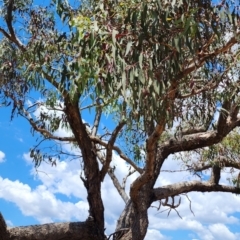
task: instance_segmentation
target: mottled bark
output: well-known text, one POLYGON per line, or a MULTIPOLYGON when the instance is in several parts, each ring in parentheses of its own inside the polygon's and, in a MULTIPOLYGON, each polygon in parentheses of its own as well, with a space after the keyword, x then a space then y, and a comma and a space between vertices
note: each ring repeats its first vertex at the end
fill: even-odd
POLYGON ((98 230, 93 222, 73 222, 71 223, 56 223, 40 225, 36 225, 24 227, 18 227, 8 229, 9 238, 3 240, 60 240, 99 240, 98 235, 98 230))

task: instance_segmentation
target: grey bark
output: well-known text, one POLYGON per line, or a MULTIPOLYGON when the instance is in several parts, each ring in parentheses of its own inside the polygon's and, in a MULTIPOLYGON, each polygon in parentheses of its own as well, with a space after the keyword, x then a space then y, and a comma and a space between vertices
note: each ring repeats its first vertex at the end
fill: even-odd
POLYGON ((79 222, 54 223, 40 225, 36 225, 21 227, 7 228, 4 220, 1 214, 0 216, 0 240, 99 240, 98 234, 98 228, 97 230, 96 225, 93 221, 79 222))

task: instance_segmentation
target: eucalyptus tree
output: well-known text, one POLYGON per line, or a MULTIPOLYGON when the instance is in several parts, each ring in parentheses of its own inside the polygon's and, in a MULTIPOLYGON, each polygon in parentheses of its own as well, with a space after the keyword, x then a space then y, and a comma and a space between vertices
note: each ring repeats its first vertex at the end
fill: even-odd
MULTIPOLYGON (((240 169, 238 157, 238 126, 240 126, 239 107, 239 7, 235 1, 222 1, 215 4, 208 0, 187 0, 163 1, 159 0, 95 1, 72 5, 65 1, 54 1, 48 6, 35 6, 31 1, 7 0, 2 2, 1 10, 2 20, 0 30, 2 34, 0 59, 1 63, 1 95, 3 103, 7 105, 12 103, 13 111, 26 119, 34 131, 42 136, 42 141, 51 139, 54 143, 69 142, 80 150, 84 173, 81 177, 88 194, 89 218, 94 225, 96 239, 104 239, 104 207, 101 194, 101 185, 108 173, 126 206, 117 223, 116 232, 112 235, 114 239, 144 239, 148 226, 148 210, 153 202, 160 201, 164 205, 174 209, 178 206, 168 202, 170 196, 173 200, 176 196, 194 191, 240 193, 238 176, 231 176, 232 185, 219 185, 221 171, 228 167, 240 169), (197 181, 181 182, 166 186, 155 186, 163 165, 172 154, 182 162, 183 168, 191 174, 210 169, 211 175, 208 181, 197 181), (116 176, 112 165, 113 151, 132 168, 128 174, 135 170, 139 176, 132 182, 129 194, 125 191, 116 176), (112 131, 100 129, 103 114, 109 114, 113 120, 115 127, 112 131), (69 129, 70 134, 66 136, 57 136, 56 131, 61 127, 69 129), (82 117, 85 110, 91 110, 92 120, 86 123, 82 117), (36 93, 40 94, 41 100, 28 99, 36 93), (33 115, 36 110, 40 111, 39 116, 33 115), (120 147, 119 143, 124 141, 124 148, 120 147), (194 161, 190 159, 194 150, 194 161)), ((40 144, 31 149, 31 155, 37 168, 44 159, 56 164, 54 153, 41 151, 40 144)), ((61 151, 57 156, 61 159, 61 151)))

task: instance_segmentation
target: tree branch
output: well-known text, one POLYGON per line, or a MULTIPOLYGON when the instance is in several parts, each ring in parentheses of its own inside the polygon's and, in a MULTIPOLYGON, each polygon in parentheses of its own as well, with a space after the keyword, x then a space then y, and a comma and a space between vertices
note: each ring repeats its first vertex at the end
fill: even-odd
POLYGON ((216 164, 212 166, 212 169, 210 181, 213 185, 214 184, 218 185, 219 183, 219 181, 221 177, 221 168, 216 164))
MULTIPOLYGON (((117 178, 114 173, 114 169, 108 168, 107 170, 108 174, 112 180, 113 183, 119 194, 122 198, 126 205, 129 200, 129 198, 125 191, 125 190, 120 184, 117 178)), ((98 158, 104 166, 105 162, 105 158, 98 150, 97 154, 98 158)))
POLYGON ((97 102, 96 113, 93 126, 91 134, 92 136, 96 136, 98 129, 102 113, 102 108, 101 110, 99 99, 97 99, 97 102))
MULTIPOLYGON (((156 169, 162 164, 156 162, 157 158, 157 152, 158 148, 157 144, 160 137, 165 129, 166 121, 166 113, 164 117, 163 115, 157 124, 157 125, 146 142, 146 162, 145 171, 135 180, 131 186, 130 193, 130 195, 134 202, 137 203, 137 200, 138 192, 143 185, 148 182, 154 179, 154 176, 156 172, 156 169)), ((178 85, 178 82, 175 80, 173 80, 168 90, 167 98, 165 100, 165 109, 171 109, 175 99, 178 85)))
POLYGON ((228 119, 223 119, 227 122, 224 125, 222 122, 223 120, 218 121, 222 128, 219 128, 219 130, 211 130, 204 132, 192 134, 184 136, 179 140, 171 139, 163 144, 159 146, 163 152, 166 158, 169 155, 177 152, 194 150, 198 148, 202 148, 208 146, 218 143, 230 132, 235 128, 235 127, 240 126, 240 121, 239 117, 235 122, 231 121, 231 119, 227 118, 228 119))
MULTIPOLYGON (((14 239, 23 240, 29 239, 40 240, 55 240, 59 239, 66 240, 89 239, 95 240, 99 239, 94 221, 88 220, 84 222, 72 222, 58 223, 54 223, 39 225, 26 226, 22 227, 17 227, 11 228, 7 230, 10 238, 0 238, 6 240, 14 239)), ((2 237, 2 232, 0 236, 2 237)))
POLYGON ((108 142, 106 149, 106 161, 104 163, 100 173, 101 175, 101 180, 103 181, 106 174, 110 165, 110 163, 112 160, 112 152, 114 144, 116 140, 118 134, 121 130, 125 124, 126 123, 125 121, 121 121, 117 126, 114 131, 113 131, 111 136, 108 142))
POLYGON ((220 114, 218 119, 217 128, 218 134, 222 134, 222 132, 226 124, 227 120, 228 117, 231 109, 231 102, 229 100, 225 100, 222 105, 222 107, 220 111, 220 114))
MULTIPOLYGON (((127 162, 129 164, 141 174, 144 171, 139 167, 129 158, 125 155, 119 147, 115 146, 114 145, 112 149, 117 152, 120 157, 121 158, 127 162)), ((101 140, 100 138, 93 136, 90 135, 90 139, 94 142, 97 143, 102 146, 106 148, 107 147, 107 143, 101 140)))
POLYGON ((42 71, 42 72, 44 76, 48 81, 50 83, 63 95, 63 98, 66 98, 68 96, 68 92, 64 89, 61 89, 64 87, 61 87, 60 83, 56 82, 51 76, 44 71, 42 71))
POLYGON ((223 53, 227 52, 231 47, 238 43, 237 38, 240 34, 240 31, 238 31, 235 35, 234 37, 233 37, 223 46, 214 50, 215 51, 208 53, 210 52, 200 54, 197 59, 191 59, 187 65, 187 69, 186 67, 176 78, 176 80, 177 80, 181 79, 202 66, 203 66, 206 61, 207 60, 220 54, 223 53))
POLYGON ((209 182, 194 181, 190 181, 188 182, 184 182, 168 185, 161 187, 153 189, 152 193, 153 195, 152 200, 153 202, 159 200, 165 199, 170 196, 174 196, 185 193, 197 191, 198 192, 228 192, 238 194, 240 194, 240 188, 238 188, 231 186, 221 185, 217 185, 208 181, 209 182))
POLYGON ((221 167, 224 168, 224 167, 228 167, 238 169, 240 170, 240 162, 231 160, 224 156, 219 156, 216 160, 215 159, 213 164, 207 163, 209 164, 205 164, 201 166, 199 166, 195 165, 189 168, 188 170, 192 170, 197 172, 206 170, 211 168, 215 162, 217 164, 221 167))
POLYGON ((205 127, 197 127, 185 129, 184 128, 181 132, 182 135, 188 135, 198 133, 206 132, 207 130, 208 125, 207 127, 203 126, 205 127))
POLYGON ((4 29, 0 28, 0 30, 3 34, 6 37, 12 42, 16 44, 19 48, 20 50, 25 51, 26 51, 26 49, 24 45, 21 42, 16 36, 15 32, 12 25, 13 16, 12 16, 14 4, 14 0, 9 0, 8 3, 7 8, 7 12, 5 16, 5 20, 7 24, 8 29, 10 34, 7 33, 4 29))
POLYGON ((37 126, 36 122, 31 118, 29 113, 22 107, 20 109, 23 113, 20 112, 19 114, 29 122, 33 129, 41 134, 46 138, 54 140, 63 141, 72 142, 76 142, 76 141, 75 137, 62 137, 56 136, 51 133, 45 129, 37 126))

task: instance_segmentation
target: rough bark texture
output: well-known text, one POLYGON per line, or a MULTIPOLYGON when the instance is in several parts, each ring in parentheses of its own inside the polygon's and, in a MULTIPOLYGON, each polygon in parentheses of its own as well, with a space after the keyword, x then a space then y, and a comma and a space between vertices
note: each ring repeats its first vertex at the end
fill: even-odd
POLYGON ((130 199, 126 206, 118 221, 116 231, 115 238, 113 239, 119 240, 117 239, 128 240, 137 240, 144 239, 144 238, 146 234, 149 222, 148 221, 148 208, 150 207, 152 194, 150 193, 151 189, 149 185, 147 183, 138 193, 138 201, 134 202, 130 199))
POLYGON ((101 240, 104 239, 104 208, 101 196, 101 176, 97 159, 95 152, 95 148, 91 140, 84 124, 81 119, 80 112, 78 106, 78 102, 73 103, 70 99, 66 98, 65 101, 65 108, 66 106, 65 112, 74 135, 79 146, 81 150, 84 163, 84 169, 85 179, 82 178, 88 194, 89 212, 90 216, 93 220, 98 230, 99 238, 97 239, 101 240))
POLYGON ((79 222, 57 223, 46 224, 40 225, 35 225, 23 227, 16 227, 7 229, 5 222, 1 215, 0 222, 0 240, 99 240, 98 233, 98 229, 93 221, 79 222))

